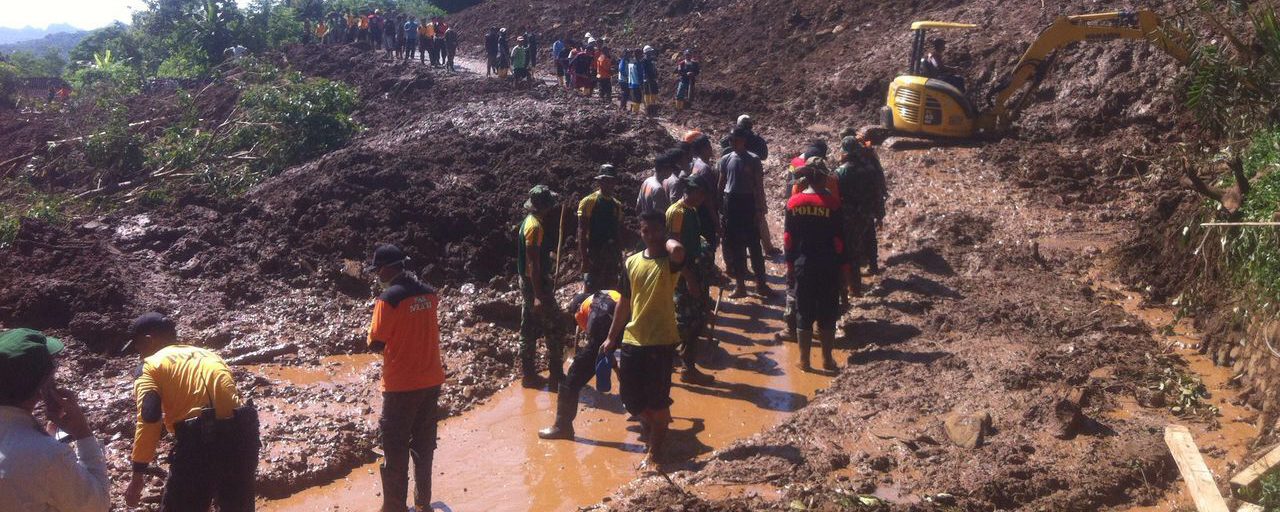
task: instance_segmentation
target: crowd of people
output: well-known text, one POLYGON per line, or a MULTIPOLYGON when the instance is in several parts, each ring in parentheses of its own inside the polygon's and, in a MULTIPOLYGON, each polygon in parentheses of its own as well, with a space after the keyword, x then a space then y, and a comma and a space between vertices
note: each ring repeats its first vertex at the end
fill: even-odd
MULTIPOLYGON (((670 415, 672 379, 678 364, 683 382, 705 386, 715 379, 698 368, 699 354, 716 341, 708 328, 714 320, 711 284, 732 282, 731 298, 747 297, 753 289, 764 300, 772 297, 765 264, 769 238, 764 162, 768 154, 768 143, 754 131, 753 120, 744 114, 721 142, 718 157, 709 135, 690 130, 678 145, 655 156, 652 175, 641 182, 634 209, 628 212, 616 195, 618 171, 607 163, 595 174, 596 190, 577 201, 577 245, 583 289, 569 304, 569 310, 588 343, 578 348, 566 374, 562 358, 565 341, 572 327, 555 300, 551 241, 547 228, 564 201, 545 184, 530 189, 526 216, 518 226, 517 269, 523 299, 519 353, 523 386, 537 388, 547 384, 558 393, 554 422, 537 434, 544 439, 573 439, 580 390, 594 377, 617 365, 620 396, 628 413, 640 422, 649 462, 661 463, 670 415), (642 248, 624 247, 623 216, 639 216, 642 248), (539 340, 545 342, 549 371, 546 380, 536 371, 535 354, 539 340), (724 272, 716 266, 716 254, 723 249, 724 272)), ((852 297, 861 293, 861 268, 878 273, 876 241, 888 194, 882 166, 868 143, 849 130, 841 133, 839 160, 829 165, 827 142, 813 139, 786 167, 782 255, 786 265, 786 337, 798 342, 802 371, 814 371, 809 359, 816 334, 825 372, 838 370, 833 353, 836 323, 852 297)))
MULTIPOLYGON (((581 41, 568 37, 556 40, 550 45, 548 56, 560 84, 586 95, 598 95, 602 103, 614 102, 614 84, 617 84, 617 101, 623 110, 653 112, 658 106, 660 84, 656 50, 651 46, 622 49, 616 56, 603 37, 598 38, 587 32, 581 41)), ((368 43, 375 51, 384 50, 387 59, 412 62, 416 54, 419 62, 454 71, 454 60, 459 42, 458 30, 439 17, 419 18, 375 9, 362 14, 332 12, 310 30, 317 44, 368 43)), ((486 76, 509 77, 517 87, 533 87, 536 67, 541 61, 538 35, 528 30, 510 31, 504 27, 491 27, 484 35, 486 76)), ((678 110, 692 106, 701 63, 692 49, 682 51, 674 70, 676 82, 673 104, 678 110)))
POLYGON ((455 70, 454 60, 459 42, 458 30, 452 27, 439 16, 417 17, 401 13, 389 12, 384 14, 379 8, 367 11, 343 13, 332 11, 322 20, 317 21, 310 30, 314 36, 313 41, 318 44, 335 44, 366 43, 376 51, 384 51, 385 57, 392 60, 411 61, 417 56, 419 63, 426 64, 429 57, 431 67, 442 67, 451 71, 455 70))

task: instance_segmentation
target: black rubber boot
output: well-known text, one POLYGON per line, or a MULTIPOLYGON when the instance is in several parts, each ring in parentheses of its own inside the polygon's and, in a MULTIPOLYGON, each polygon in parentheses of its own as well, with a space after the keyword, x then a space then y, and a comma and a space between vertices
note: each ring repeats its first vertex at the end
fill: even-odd
POLYGON ((796 330, 794 335, 798 342, 800 352, 801 364, 801 368, 805 371, 811 370, 810 359, 813 332, 808 330, 796 330))
POLYGON ((577 414, 580 389, 574 389, 565 385, 559 385, 556 409, 556 418, 552 426, 543 429, 538 432, 538 436, 543 439, 574 439, 574 434, 573 422, 577 414))
POLYGON ((838 367, 833 356, 833 352, 835 333, 834 329, 826 329, 818 331, 822 350, 823 364, 824 370, 832 372, 837 371, 838 367))
POLYGON ((408 509, 406 504, 408 495, 408 476, 407 472, 401 471, 392 471, 384 467, 380 467, 383 501, 381 512, 404 512, 408 509))

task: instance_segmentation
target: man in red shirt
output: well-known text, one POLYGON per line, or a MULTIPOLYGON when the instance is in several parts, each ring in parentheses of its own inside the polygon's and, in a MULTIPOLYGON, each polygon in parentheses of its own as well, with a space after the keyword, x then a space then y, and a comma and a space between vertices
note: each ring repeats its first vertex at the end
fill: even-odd
POLYGON ((411 454, 414 464, 415 490, 414 499, 417 510, 429 510, 431 501, 432 461, 436 443, 438 413, 437 404, 444 377, 439 347, 438 309, 439 299, 435 290, 406 270, 407 256, 395 245, 382 245, 374 253, 372 262, 365 271, 375 272, 379 283, 384 289, 375 302, 368 340, 371 350, 383 354, 383 410, 379 420, 384 458, 381 468, 383 491, 383 512, 405 512, 408 489, 408 467, 411 454))

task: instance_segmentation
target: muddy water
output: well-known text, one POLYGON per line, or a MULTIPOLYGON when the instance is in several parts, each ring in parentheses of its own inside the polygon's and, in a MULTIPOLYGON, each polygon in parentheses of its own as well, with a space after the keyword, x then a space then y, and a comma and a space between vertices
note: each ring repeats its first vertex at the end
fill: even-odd
MULTIPOLYGON (((1101 281, 1098 287, 1119 294, 1121 298, 1116 301, 1125 311, 1143 320, 1153 329, 1157 341, 1187 362, 1189 373, 1201 379, 1210 393, 1209 403, 1219 408, 1220 414, 1216 426, 1197 421, 1174 421, 1190 429, 1207 465, 1222 489, 1248 452, 1248 443, 1259 434, 1258 427, 1246 419, 1257 413, 1250 408, 1236 405, 1238 394, 1231 385, 1231 368, 1215 365, 1207 356, 1197 353, 1201 338, 1188 318, 1177 319, 1172 311, 1162 308, 1143 307, 1141 296, 1117 283, 1101 281)), ((1154 506, 1129 508, 1129 512, 1158 512, 1196 509, 1182 481, 1178 481, 1175 488, 1154 506)), ((1134 401, 1122 402, 1122 408, 1112 413, 1121 417, 1131 417, 1142 408, 1134 401)))
MULTIPOLYGON (((453 511, 532 511, 569 510, 601 500, 611 489, 637 478, 642 446, 617 397, 616 392, 602 395, 591 388, 584 391, 574 441, 542 441, 534 433, 552 422, 555 394, 511 385, 471 412, 441 423, 435 467, 434 500, 453 511)), ((736 439, 749 436, 775 424, 808 403, 814 391, 828 385, 829 377, 799 372, 795 346, 771 341, 781 321, 778 306, 764 307, 755 298, 733 303, 725 298, 716 332, 718 346, 706 351, 704 369, 716 377, 716 383, 704 387, 675 382, 671 450, 682 460, 693 460, 736 439)), ((259 509, 267 512, 373 510, 380 504, 380 485, 376 463, 358 469, 329 485, 310 489, 285 499, 260 503, 259 509)))

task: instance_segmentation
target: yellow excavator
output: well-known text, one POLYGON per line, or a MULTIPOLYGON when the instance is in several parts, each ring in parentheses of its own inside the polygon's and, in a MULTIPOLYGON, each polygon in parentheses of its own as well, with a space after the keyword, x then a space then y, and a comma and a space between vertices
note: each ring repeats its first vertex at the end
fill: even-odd
POLYGON ((1039 35, 1023 54, 1010 74, 991 90, 987 97, 989 107, 979 111, 961 89, 945 77, 929 76, 924 56, 927 30, 975 29, 973 24, 921 21, 912 24, 913 42, 908 74, 896 77, 889 88, 885 106, 881 108, 881 127, 898 134, 946 138, 969 138, 997 135, 1007 130, 1033 95, 1035 90, 1051 72, 1059 48, 1078 42, 1123 39, 1143 39, 1159 47, 1184 64, 1189 58, 1183 34, 1152 11, 1112 12, 1059 17, 1039 35), (1025 88, 1016 101, 1013 96, 1025 88))

